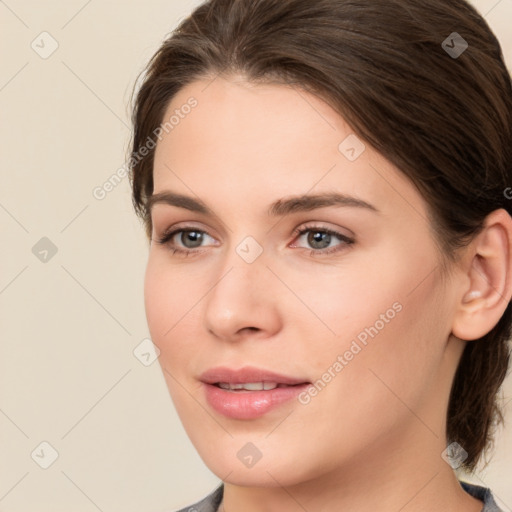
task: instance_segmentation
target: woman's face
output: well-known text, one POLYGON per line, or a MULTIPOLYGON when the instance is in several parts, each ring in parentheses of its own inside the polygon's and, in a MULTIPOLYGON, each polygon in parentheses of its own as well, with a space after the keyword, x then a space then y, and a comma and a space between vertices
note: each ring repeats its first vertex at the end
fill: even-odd
POLYGON ((430 231, 425 203, 412 184, 370 146, 363 146, 346 122, 321 100, 301 90, 278 85, 249 85, 241 80, 217 78, 213 81, 198 81, 182 89, 166 110, 164 122, 175 116, 157 145, 154 166, 154 194, 170 192, 190 199, 156 200, 152 206, 153 233, 145 279, 145 306, 151 337, 161 352, 159 360, 173 401, 189 437, 205 462, 218 477, 239 485, 291 485, 329 472, 389 462, 389 454, 405 458, 435 444, 439 458, 444 446, 444 419, 449 388, 460 351, 450 335, 455 295, 440 273, 440 257, 430 231), (222 389, 214 384, 270 381, 269 388, 285 378, 264 376, 266 371, 276 373, 299 385, 256 391, 222 389), (251 367, 256 373, 218 374, 218 367, 234 371, 251 367), (166 244, 156 242, 173 231, 166 244))

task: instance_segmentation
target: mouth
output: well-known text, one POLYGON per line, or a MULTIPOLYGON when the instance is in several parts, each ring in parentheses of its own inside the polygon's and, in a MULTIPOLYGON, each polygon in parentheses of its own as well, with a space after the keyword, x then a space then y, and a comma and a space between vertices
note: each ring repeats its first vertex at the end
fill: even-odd
POLYGON ((251 391, 271 390, 277 387, 292 386, 309 383, 308 379, 299 378, 281 374, 265 369, 250 366, 246 366, 239 369, 233 369, 225 367, 215 367, 208 370, 202 374, 199 378, 204 383, 218 386, 223 389, 238 390, 244 389, 251 391))
POLYGON ((217 367, 209 370, 201 375, 200 379, 204 385, 205 398, 210 407, 217 412, 229 418, 243 420, 255 419, 264 415, 295 398, 312 384, 306 379, 292 377, 253 367, 246 367, 239 369, 231 369, 224 367, 217 367))
POLYGON ((309 384, 305 382, 300 384, 295 384, 291 385, 287 384, 271 382, 238 383, 217 382, 213 384, 221 389, 229 391, 240 392, 269 391, 278 388, 287 388, 291 387, 300 386, 303 384, 309 384))

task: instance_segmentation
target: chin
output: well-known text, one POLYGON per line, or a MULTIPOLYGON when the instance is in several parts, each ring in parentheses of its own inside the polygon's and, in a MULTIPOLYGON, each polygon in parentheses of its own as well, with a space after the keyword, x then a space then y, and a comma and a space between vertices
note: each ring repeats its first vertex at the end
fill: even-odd
POLYGON ((268 487, 268 488, 293 485, 296 482, 290 481, 289 474, 288 479, 284 478, 280 471, 261 468, 257 469, 256 467, 249 469, 233 469, 233 466, 226 465, 221 468, 224 471, 221 473, 214 471, 215 474, 225 482, 242 487, 268 487))
MULTIPOLYGON (((218 452, 211 452, 206 456, 200 453, 201 458, 206 465, 217 477, 225 482, 242 487, 267 487, 292 486, 302 481, 308 480, 310 476, 297 473, 297 461, 292 456, 288 462, 283 456, 275 455, 270 459, 265 460, 264 456, 251 467, 245 467, 235 453, 232 457, 225 456, 220 457, 218 452)), ((302 470, 308 468, 299 468, 302 470)))

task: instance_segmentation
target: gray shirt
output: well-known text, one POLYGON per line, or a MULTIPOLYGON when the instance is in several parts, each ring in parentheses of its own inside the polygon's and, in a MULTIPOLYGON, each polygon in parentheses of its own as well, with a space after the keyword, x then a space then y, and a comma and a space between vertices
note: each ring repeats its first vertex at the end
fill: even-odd
MULTIPOLYGON (((188 507, 183 508, 176 512, 218 512, 217 510, 222 500, 224 487, 223 488, 223 483, 210 494, 202 500, 188 507)), ((483 502, 483 508, 481 512, 503 512, 496 504, 492 495, 491 491, 487 488, 460 481, 461 485, 466 492, 483 502)))

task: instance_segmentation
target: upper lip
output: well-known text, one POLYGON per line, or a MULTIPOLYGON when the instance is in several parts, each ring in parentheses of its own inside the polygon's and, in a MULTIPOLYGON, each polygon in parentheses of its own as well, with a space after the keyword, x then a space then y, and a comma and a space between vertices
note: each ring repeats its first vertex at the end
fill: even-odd
POLYGON ((201 374, 200 379, 202 382, 210 384, 227 383, 250 383, 265 382, 290 385, 309 383, 306 379, 297 378, 284 375, 260 368, 246 366, 239 369, 232 369, 225 367, 217 367, 211 368, 201 374))

